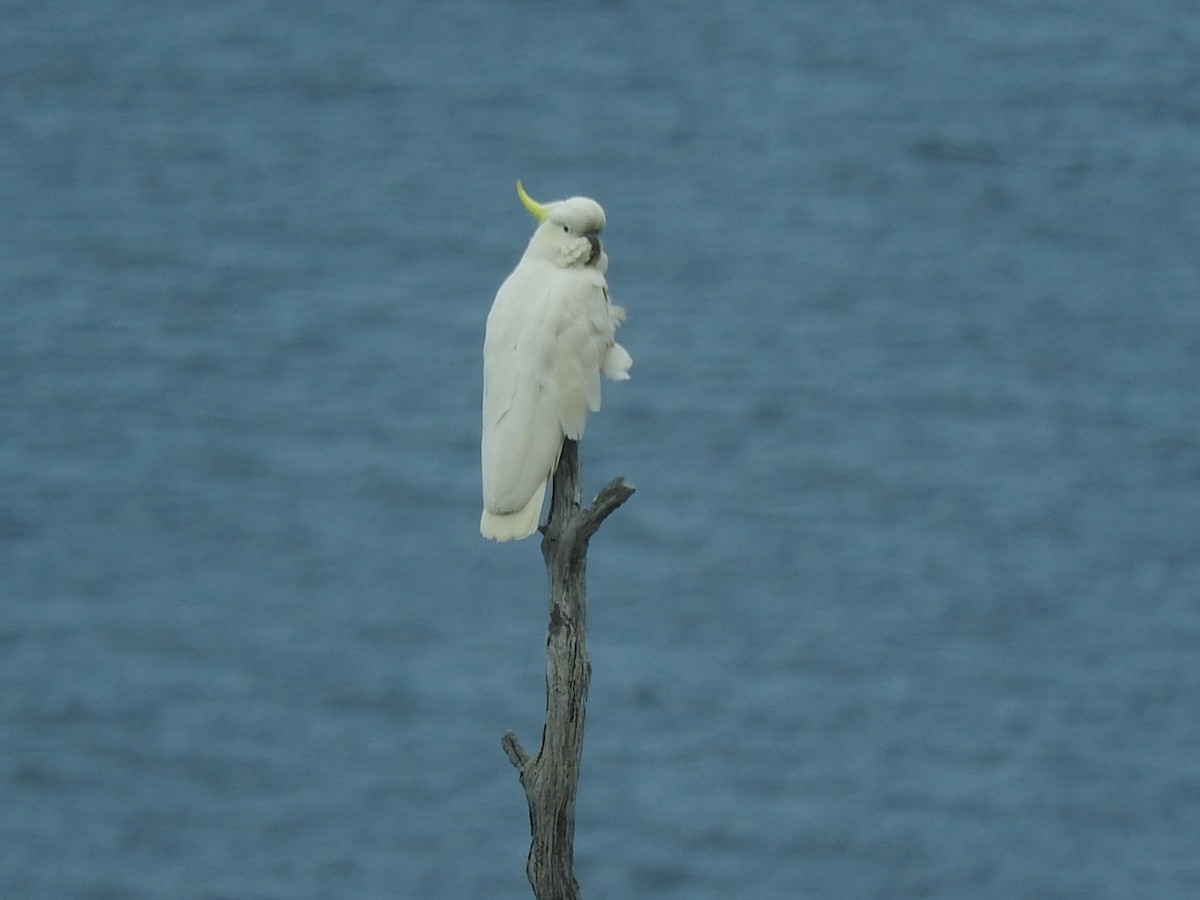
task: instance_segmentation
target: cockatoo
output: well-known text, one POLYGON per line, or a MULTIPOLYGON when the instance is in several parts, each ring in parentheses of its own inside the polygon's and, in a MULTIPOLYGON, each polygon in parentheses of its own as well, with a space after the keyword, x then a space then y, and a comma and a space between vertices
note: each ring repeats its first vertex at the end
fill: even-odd
POLYGON ((588 412, 601 409, 601 374, 612 380, 628 380, 632 359, 613 337, 626 313, 610 302, 605 276, 608 260, 598 237, 606 222, 602 207, 591 198, 577 197, 545 204, 532 200, 518 180, 516 193, 524 206, 539 223, 518 265, 501 285, 486 322, 482 430, 482 481, 484 508, 480 524, 482 536, 500 541, 525 538, 537 529, 547 485, 556 468, 564 438, 581 439, 588 412))

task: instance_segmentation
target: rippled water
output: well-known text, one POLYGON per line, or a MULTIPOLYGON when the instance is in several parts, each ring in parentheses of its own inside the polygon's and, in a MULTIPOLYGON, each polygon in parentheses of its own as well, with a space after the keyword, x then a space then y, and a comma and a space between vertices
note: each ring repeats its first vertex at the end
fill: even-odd
POLYGON ((1200 435, 1200 11, 1191 2, 640 4, 6 3, 0 70, 0 897, 523 897, 527 820, 519 785, 498 744, 508 727, 532 745, 541 726, 545 579, 535 543, 495 547, 477 538, 479 355, 485 311, 531 230, 511 191, 517 176, 541 199, 584 192, 606 205, 612 293, 631 313, 622 339, 635 358, 634 381, 610 387, 582 448, 589 485, 623 472, 640 490, 595 538, 590 559, 592 687, 576 840, 585 897, 1191 897, 1200 895, 1200 435))

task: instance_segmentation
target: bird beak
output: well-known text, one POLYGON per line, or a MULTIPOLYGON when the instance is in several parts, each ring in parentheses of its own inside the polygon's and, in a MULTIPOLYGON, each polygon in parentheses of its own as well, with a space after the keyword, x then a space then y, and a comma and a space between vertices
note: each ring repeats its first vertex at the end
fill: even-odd
POLYGON ((545 206, 535 201, 526 193, 520 180, 516 182, 517 194, 522 204, 526 209, 539 223, 545 221, 549 214, 549 209, 545 206))

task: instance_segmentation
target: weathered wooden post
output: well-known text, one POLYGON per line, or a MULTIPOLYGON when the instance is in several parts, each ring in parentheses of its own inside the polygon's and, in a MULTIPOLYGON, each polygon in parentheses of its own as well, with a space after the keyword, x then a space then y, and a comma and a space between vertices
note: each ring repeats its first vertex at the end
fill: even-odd
POLYGON ((573 847, 576 797, 582 753, 586 700, 591 672, 586 643, 586 557, 589 541, 605 519, 631 496, 636 489, 619 476, 602 489, 589 508, 580 508, 581 470, 576 442, 568 439, 563 444, 559 463, 554 476, 549 520, 543 530, 542 551, 549 579, 549 619, 547 642, 546 717, 538 755, 530 757, 510 730, 501 740, 509 760, 517 768, 529 807, 532 840, 525 870, 537 900, 580 900, 579 887, 573 872, 573 847))

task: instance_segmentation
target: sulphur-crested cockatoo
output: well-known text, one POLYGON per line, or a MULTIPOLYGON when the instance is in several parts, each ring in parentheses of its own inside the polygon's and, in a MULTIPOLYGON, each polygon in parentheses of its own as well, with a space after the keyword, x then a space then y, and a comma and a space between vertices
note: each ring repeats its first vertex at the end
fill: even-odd
POLYGON ((625 311, 610 302, 604 275, 608 261, 598 238, 606 219, 600 204, 582 196, 545 204, 532 200, 517 181, 517 194, 525 207, 539 223, 518 265, 500 287, 488 317, 484 345, 484 378, 482 448, 483 511, 479 528, 484 537, 502 541, 524 538, 536 531, 547 485, 556 467, 564 437, 577 440, 583 436, 587 412, 601 409, 600 376, 626 381, 632 358, 613 338, 625 311))

